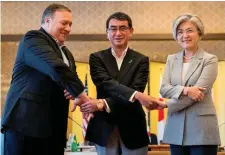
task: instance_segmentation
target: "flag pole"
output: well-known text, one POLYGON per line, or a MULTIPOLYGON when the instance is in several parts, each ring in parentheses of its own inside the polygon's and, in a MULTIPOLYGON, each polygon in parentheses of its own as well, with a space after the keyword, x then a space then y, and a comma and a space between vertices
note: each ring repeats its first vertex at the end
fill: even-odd
MULTIPOLYGON (((87 141, 85 139, 86 132, 87 130, 88 122, 88 118, 84 117, 84 115, 82 112, 82 124, 83 126, 82 133, 84 141, 84 145, 87 145, 87 141)), ((84 91, 88 97, 88 74, 86 70, 85 76, 84 89, 84 91)), ((88 66, 87 69, 88 71, 88 66)))
MULTIPOLYGON (((160 110, 158 110, 158 135, 157 133, 158 137, 158 143, 160 146, 161 141, 163 140, 164 128, 165 127, 164 120, 164 109, 160 110)), ((159 89, 160 89, 162 82, 162 67, 160 67, 160 76, 159 85, 159 89)), ((159 100, 162 101, 163 101, 163 99, 160 93, 159 94, 159 100)))
MULTIPOLYGON (((150 137, 151 129, 151 125, 150 124, 151 122, 150 117, 151 119, 150 111, 148 111, 147 114, 147 130, 150 137)), ((147 92, 149 96, 150 94, 150 73, 148 78, 147 85, 147 92)), ((149 67, 150 69, 150 66, 149 67)))

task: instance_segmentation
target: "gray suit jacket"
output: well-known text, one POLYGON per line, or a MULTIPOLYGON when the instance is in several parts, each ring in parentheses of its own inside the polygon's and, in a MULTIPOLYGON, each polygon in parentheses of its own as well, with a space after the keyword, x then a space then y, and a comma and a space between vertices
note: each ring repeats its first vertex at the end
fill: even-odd
POLYGON ((211 90, 214 82, 216 80, 218 67, 218 62, 217 57, 204 51, 200 49, 197 52, 195 57, 193 58, 183 81, 181 73, 182 73, 183 59, 183 51, 176 54, 170 55, 168 57, 166 65, 163 79, 162 84, 160 90, 161 95, 165 98, 170 99, 167 101, 168 107, 168 111, 167 122, 165 128, 163 141, 166 143, 180 145, 215 145, 220 144, 220 139, 219 134, 218 123, 215 109, 211 94, 211 90), (203 100, 199 102, 195 102, 187 96, 182 96, 182 93, 184 86, 199 86, 207 88, 204 92, 205 96, 203 100))

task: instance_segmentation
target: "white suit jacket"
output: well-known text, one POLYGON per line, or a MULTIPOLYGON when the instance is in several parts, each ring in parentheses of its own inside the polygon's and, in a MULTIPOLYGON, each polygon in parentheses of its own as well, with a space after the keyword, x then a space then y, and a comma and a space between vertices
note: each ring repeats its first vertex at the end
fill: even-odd
POLYGON ((216 80, 218 68, 218 61, 216 56, 203 51, 204 50, 199 49, 196 53, 195 57, 191 61, 183 82, 182 81, 182 77, 183 55, 184 51, 168 56, 167 62, 165 68, 164 75, 162 83, 160 90, 161 95, 165 98, 168 98, 167 102, 168 108, 168 113, 167 120, 165 128, 163 141, 166 143, 180 145, 215 145, 220 144, 219 130, 217 118, 215 109, 211 94, 211 90, 214 82, 216 80), (182 93, 184 86, 196 86, 205 87, 206 89, 204 92, 205 96, 203 100, 199 102, 195 102, 187 96, 182 96, 182 93))

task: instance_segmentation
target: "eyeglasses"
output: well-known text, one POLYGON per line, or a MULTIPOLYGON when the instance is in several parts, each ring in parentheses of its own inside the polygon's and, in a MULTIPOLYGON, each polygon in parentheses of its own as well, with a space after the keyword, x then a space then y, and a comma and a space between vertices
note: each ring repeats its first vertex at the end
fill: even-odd
POLYGON ((189 35, 190 35, 196 32, 197 30, 192 29, 188 29, 186 30, 178 30, 177 32, 177 36, 181 36, 179 37, 184 36, 184 34, 189 35))
POLYGON ((122 33, 123 33, 130 29, 131 28, 124 26, 120 26, 122 27, 113 27, 106 29, 112 33, 116 33, 118 30, 122 33))

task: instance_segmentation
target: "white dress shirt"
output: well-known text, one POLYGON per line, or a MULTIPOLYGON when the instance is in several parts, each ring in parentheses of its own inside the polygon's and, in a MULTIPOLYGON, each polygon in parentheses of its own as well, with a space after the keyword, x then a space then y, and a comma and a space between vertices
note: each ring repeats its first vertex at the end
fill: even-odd
POLYGON ((182 74, 182 82, 183 84, 184 80, 186 74, 189 67, 190 62, 185 62, 187 63, 183 63, 182 74))
MULTIPOLYGON (((129 47, 127 47, 119 58, 116 54, 116 53, 113 48, 111 48, 111 52, 114 57, 115 57, 117 64, 118 70, 120 70, 122 64, 127 52, 128 48, 129 47)), ((134 99, 133 99, 136 93, 136 90, 131 96, 129 99, 130 102, 134 102, 134 99)), ((104 98, 104 101, 106 105, 106 110, 109 114, 110 113, 110 109, 108 105, 108 104, 104 98)))

